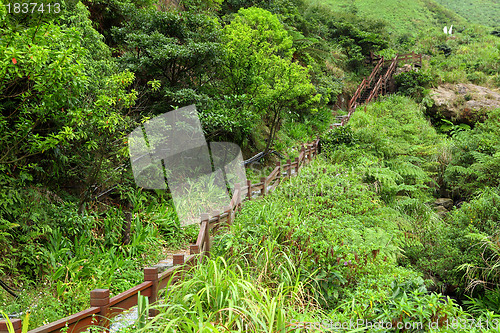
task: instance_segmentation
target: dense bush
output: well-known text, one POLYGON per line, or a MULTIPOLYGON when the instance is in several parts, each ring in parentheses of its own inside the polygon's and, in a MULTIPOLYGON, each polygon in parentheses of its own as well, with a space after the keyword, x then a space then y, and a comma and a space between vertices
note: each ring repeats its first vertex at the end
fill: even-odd
POLYGON ((489 112, 487 120, 483 123, 478 123, 474 129, 459 131, 453 136, 453 157, 444 174, 446 182, 455 197, 466 199, 476 192, 487 187, 495 187, 500 184, 498 178, 499 170, 500 128, 499 126, 500 108, 489 112))
POLYGON ((321 137, 321 145, 325 152, 330 152, 334 150, 336 145, 348 145, 353 144, 357 141, 350 126, 346 124, 346 126, 335 127, 326 133, 321 137))
POLYGON ((432 76, 427 73, 420 71, 407 71, 394 76, 398 92, 411 97, 419 101, 423 100, 425 88, 428 88, 432 80, 432 76))

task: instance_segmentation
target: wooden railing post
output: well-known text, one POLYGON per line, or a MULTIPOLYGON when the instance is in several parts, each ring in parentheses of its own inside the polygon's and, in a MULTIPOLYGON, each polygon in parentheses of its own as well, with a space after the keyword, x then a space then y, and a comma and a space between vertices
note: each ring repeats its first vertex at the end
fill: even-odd
POLYGON ((95 289, 90 292, 90 307, 99 307, 100 311, 98 314, 98 326, 104 329, 105 332, 109 332, 110 323, 108 318, 110 303, 110 296, 109 298, 110 293, 109 289, 95 289))
POLYGON ((174 278, 179 279, 177 280, 182 280, 184 275, 184 268, 187 268, 184 266, 185 262, 185 258, 184 254, 173 254, 173 266, 179 266, 179 268, 180 272, 178 274, 174 275, 172 275, 171 279, 174 278))
POLYGON ((296 157, 294 161, 295 161, 296 165, 295 168, 295 172, 297 176, 299 171, 299 166, 300 162, 298 157, 296 157))
POLYGON ((210 245, 208 241, 210 237, 209 233, 210 229, 209 226, 208 221, 210 218, 210 214, 204 213, 202 214, 201 215, 201 221, 200 228, 203 228, 203 222, 207 222, 205 224, 205 239, 204 237, 202 244, 201 242, 201 246, 203 249, 203 244, 205 244, 204 248, 205 248, 203 252, 203 256, 206 256, 210 250, 210 245))
POLYGON ((174 266, 178 266, 183 265, 185 260, 184 258, 184 254, 173 254, 173 264, 174 266))
POLYGON ((235 207, 235 211, 236 209, 240 210, 241 206, 242 197, 241 192, 241 185, 240 183, 236 183, 234 187, 235 189, 235 193, 239 193, 238 194, 236 198, 235 207))
POLYGON ((291 160, 289 159, 288 158, 286 162, 287 172, 286 177, 289 178, 291 178, 292 166, 291 160))
POLYGON ((276 166, 277 167, 279 168, 277 173, 276 178, 278 178, 278 184, 281 180, 281 161, 277 161, 276 166))
POLYGON ((267 194, 267 186, 266 177, 262 177, 261 176, 260 181, 263 185, 262 184, 261 195, 264 196, 267 194))
POLYGON ((252 185, 250 180, 247 180, 247 188, 248 186, 247 193, 247 199, 250 200, 252 199, 252 185))
POLYGON ((224 212, 227 213, 227 224, 230 226, 232 223, 233 222, 232 217, 232 210, 231 206, 227 206, 224 208, 224 212))
POLYGON ((209 256, 210 248, 210 239, 209 230, 210 232, 209 223, 210 215, 206 213, 202 213, 204 214, 201 214, 201 223, 200 227, 205 227, 205 233, 203 241, 204 247, 203 256, 209 256), (206 222, 205 224, 202 222, 206 222))
MULTIPOLYGON (((144 281, 151 281, 152 283, 151 292, 151 296, 147 297, 149 298, 149 304, 152 305, 156 303, 157 302, 158 290, 158 282, 159 284, 158 275, 158 267, 146 267, 148 268, 144 268, 144 281)), ((160 312, 156 309, 149 309, 149 316, 154 317, 160 312)))
POLYGON ((200 250, 198 245, 194 244, 192 245, 190 245, 190 255, 192 255, 200 253, 200 250))
MULTIPOLYGON (((11 322, 14 330, 14 333, 21 333, 22 331, 22 323, 21 319, 10 319, 11 322)), ((6 321, 5 320, 1 320, 0 323, 0 333, 8 333, 8 326, 6 321)))

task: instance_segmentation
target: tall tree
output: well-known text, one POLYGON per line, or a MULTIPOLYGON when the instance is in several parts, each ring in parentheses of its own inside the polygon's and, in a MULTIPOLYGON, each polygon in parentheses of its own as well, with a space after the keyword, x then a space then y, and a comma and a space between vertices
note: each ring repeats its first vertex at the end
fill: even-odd
POLYGON ((246 9, 240 9, 232 22, 224 28, 225 58, 222 69, 225 77, 224 83, 230 93, 237 95, 247 95, 256 112, 263 120, 269 131, 265 153, 269 150, 273 143, 282 121, 287 112, 299 114, 306 112, 316 112, 315 106, 321 99, 310 79, 308 69, 292 61, 294 51, 292 38, 288 33, 275 15, 263 9, 253 7, 246 9))

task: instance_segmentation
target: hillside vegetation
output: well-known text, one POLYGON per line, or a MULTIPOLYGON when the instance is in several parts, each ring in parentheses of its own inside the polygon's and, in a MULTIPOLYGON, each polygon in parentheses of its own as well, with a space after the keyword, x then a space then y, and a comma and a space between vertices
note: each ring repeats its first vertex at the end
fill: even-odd
POLYGON ((387 24, 389 31, 396 35, 393 40, 396 44, 403 41, 396 39, 419 35, 429 30, 439 29, 442 31, 443 26, 452 24, 462 26, 466 23, 463 18, 456 14, 451 10, 437 4, 436 2, 427 0, 418 0, 414 1, 406 0, 402 1, 392 0, 376 1, 378 0, 359 0, 355 1, 347 0, 307 0, 312 4, 323 4, 328 6, 337 11, 342 11, 360 15, 360 16, 378 20, 387 24))
MULTIPOLYGON (((488 238, 497 228, 499 189, 495 186, 482 189, 475 198, 443 219, 429 205, 446 168, 450 141, 446 135, 437 133, 425 118, 417 103, 406 97, 394 96, 372 104, 352 117, 350 126, 327 133, 322 139, 324 152, 297 177, 285 182, 276 192, 262 199, 247 202, 228 232, 218 236, 213 253, 214 257, 187 274, 187 278, 165 293, 166 303, 159 307, 160 313, 144 330, 219 331, 229 328, 234 331, 325 332, 334 331, 347 323, 348 332, 364 331, 495 332, 496 328, 485 323, 496 323, 500 315, 495 309, 496 289, 468 303, 468 313, 453 299, 441 294, 448 288, 464 288, 462 276, 478 288, 481 284, 475 278, 487 283, 497 284, 496 238, 488 238), (493 253, 491 257, 481 255, 482 248, 470 246, 478 241, 493 253), (477 326, 466 326, 459 324, 467 321, 482 322, 477 326), (446 284, 435 284, 441 278, 446 284)), ((498 110, 478 133, 486 134, 490 125, 496 128, 498 110)))
POLYGON ((436 0, 434 1, 454 11, 469 21, 469 22, 485 26, 496 28, 500 27, 500 2, 497 0, 481 0, 477 1, 457 0, 436 0))

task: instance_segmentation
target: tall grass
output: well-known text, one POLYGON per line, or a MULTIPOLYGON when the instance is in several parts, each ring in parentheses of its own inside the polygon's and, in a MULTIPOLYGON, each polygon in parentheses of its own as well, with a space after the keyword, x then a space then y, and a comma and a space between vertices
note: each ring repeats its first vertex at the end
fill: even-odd
POLYGON ((165 302, 157 307, 161 313, 145 326, 144 331, 151 330, 166 332, 203 332, 207 331, 214 332, 290 332, 295 324, 294 318, 298 314, 307 313, 313 321, 313 313, 321 313, 309 297, 307 281, 300 278, 292 264, 288 261, 274 268, 282 277, 280 282, 267 275, 271 272, 268 266, 271 258, 268 249, 264 248, 258 255, 258 263, 265 263, 263 267, 253 266, 241 266, 235 262, 235 257, 227 260, 222 257, 216 257, 199 266, 197 269, 186 272, 183 281, 175 285, 169 287, 165 294, 165 302))

